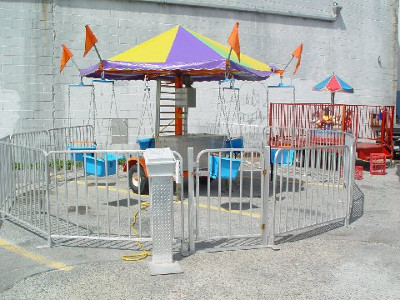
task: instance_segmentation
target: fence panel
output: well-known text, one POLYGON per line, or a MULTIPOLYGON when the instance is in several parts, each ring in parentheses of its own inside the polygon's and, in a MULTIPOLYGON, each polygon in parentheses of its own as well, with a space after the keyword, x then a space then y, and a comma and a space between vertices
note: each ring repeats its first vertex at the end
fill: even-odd
POLYGON ((373 140, 378 141, 381 145, 386 147, 390 154, 393 150, 392 140, 393 134, 394 106, 358 105, 331 104, 325 103, 298 103, 294 104, 282 103, 270 103, 269 125, 273 128, 286 128, 327 129, 337 131, 339 130, 353 134, 358 140, 373 140))
MULTIPOLYGON (((76 150, 72 151, 53 151, 48 154, 50 195, 49 200, 51 219, 51 239, 63 241, 67 239, 80 240, 103 240, 151 242, 150 215, 150 201, 148 193, 148 180, 146 170, 140 163, 144 163, 143 151, 139 150, 134 151, 114 150, 76 150)), ((182 202, 178 200, 174 206, 176 219, 174 224, 181 224, 181 219, 184 215, 182 202)), ((180 226, 175 226, 175 236, 182 240, 184 239, 184 232, 180 226)), ((177 181, 182 182, 181 167, 178 167, 177 181)), ((179 154, 174 154, 181 163, 179 154)), ((180 193, 178 199, 183 198, 180 193)))
MULTIPOLYGON (((203 150, 198 154, 194 164, 195 168, 195 177, 189 177, 189 206, 191 206, 191 195, 194 195, 193 207, 189 208, 191 224, 193 228, 189 229, 190 233, 196 232, 195 238, 191 244, 191 251, 195 248, 221 249, 236 248, 251 248, 261 246, 260 239, 253 239, 262 235, 263 213, 268 193, 268 174, 269 164, 265 165, 264 155, 260 150, 247 148, 231 149, 211 149, 203 150), (191 184, 191 180, 195 180, 195 187, 191 184)), ((189 166, 189 175, 191 171, 189 166)))
POLYGON ((278 148, 285 147, 302 147, 321 146, 345 145, 345 132, 325 129, 324 130, 320 129, 292 128, 290 127, 266 127, 265 131, 268 132, 264 134, 269 142, 268 145, 272 147, 278 148))
POLYGON ((349 190, 353 187, 349 180, 350 158, 350 149, 346 146, 323 146, 321 147, 287 148, 278 150, 275 154, 274 160, 273 183, 273 235, 280 235, 305 228, 338 220, 349 219, 349 190))
POLYGON ((61 151, 69 149, 74 147, 77 148, 84 148, 89 146, 92 147, 95 143, 95 139, 93 126, 89 125, 85 125, 81 126, 77 126, 52 129, 48 130, 49 140, 49 151, 61 151))
POLYGON ((31 148, 41 149, 47 151, 49 143, 48 134, 48 132, 43 130, 43 131, 28 132, 24 133, 19 133, 11 135, 10 139, 10 143, 16 145, 18 145, 31 148))
POLYGON ((1 138, 0 137, 0 142, 9 143, 10 143, 11 139, 12 138, 8 135, 9 136, 5 136, 1 138))
MULTIPOLYGON (((264 137, 265 130, 265 126, 245 124, 231 123, 227 124, 223 122, 218 123, 220 124, 211 124, 207 126, 206 131, 209 134, 216 134, 223 135, 230 139, 242 138, 242 147, 247 148, 261 148, 265 144, 266 140, 264 137)), ((222 146, 223 147, 227 146, 224 143, 222 146)))
MULTIPOLYGON (((1 200, 0 211, 7 216, 33 229, 47 237, 49 225, 47 217, 48 215, 47 198, 47 168, 45 152, 38 149, 32 149, 22 146, 0 143, 0 150, 1 168, 0 172, 1 179, 0 190, 1 200)), ((20 143, 24 139, 19 139, 20 143)))

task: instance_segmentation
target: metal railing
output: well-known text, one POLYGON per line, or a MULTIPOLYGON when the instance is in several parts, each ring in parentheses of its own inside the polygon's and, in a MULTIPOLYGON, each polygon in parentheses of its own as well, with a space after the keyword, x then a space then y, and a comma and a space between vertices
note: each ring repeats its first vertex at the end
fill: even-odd
POLYGON ((314 226, 336 221, 344 221, 347 225, 350 216, 351 198, 351 191, 352 187, 350 177, 350 149, 346 146, 321 146, 317 147, 287 148, 278 150, 275 155, 274 160, 272 215, 271 220, 271 241, 275 242, 275 235, 280 235, 314 226))
MULTIPOLYGON (((243 143, 243 147, 250 148, 261 148, 264 142, 265 144, 264 136, 265 132, 265 128, 264 126, 245 124, 231 123, 227 124, 223 122, 217 124, 212 124, 208 125, 206 131, 210 134, 217 134, 224 135, 228 138, 242 138, 243 143)), ((225 146, 224 144, 220 146, 225 146)))
MULTIPOLYGON (((174 236, 192 251, 201 248, 213 248, 213 241, 228 248, 248 248, 270 245, 276 242, 276 236, 341 219, 348 225, 354 184, 355 138, 347 133, 325 130, 231 125, 230 129, 233 134, 243 138, 244 148, 205 149, 195 157, 189 151, 187 160, 188 186, 188 200, 184 200, 183 159, 179 153, 174 152, 177 163, 175 181, 178 201, 174 204, 174 236), (253 142, 258 144, 255 148, 248 147, 253 142), (236 239, 235 243, 224 242, 228 240, 236 239)), ((150 217, 144 186, 139 184, 135 194, 132 190, 133 179, 146 179, 145 170, 139 167, 143 160, 143 150, 84 150, 88 143, 94 141, 93 128, 89 126, 78 126, 71 128, 61 128, 33 133, 22 133, 0 139, 0 212, 45 236, 50 243, 54 240, 110 240, 151 242, 150 217), (81 142, 77 150, 69 150, 71 142, 81 142)))
POLYGON ((281 127, 264 127, 264 135, 267 141, 267 145, 278 148, 283 147, 300 147, 321 146, 325 146, 344 145, 345 141, 345 137, 347 133, 341 131, 335 130, 329 130, 301 128, 281 127))
MULTIPOLYGON (((142 150, 86 150, 88 142, 93 141, 93 131, 91 126, 77 126, 70 128, 60 128, 43 131, 16 134, 10 137, 4 137, 0 142, 0 212, 19 223, 32 229, 47 239, 51 246, 53 240, 106 240, 151 242, 151 238, 148 188, 148 183, 137 185, 137 191, 133 192, 135 182, 139 178, 144 182, 148 181, 145 169, 138 167, 131 171, 131 167, 144 162, 142 150), (78 150, 69 150, 72 142, 81 143, 72 145, 78 150), (31 147, 30 144, 39 148, 31 147)), ((186 205, 184 205, 182 184, 183 180, 182 157, 176 151, 174 155, 177 161, 175 180, 178 184, 176 205, 174 205, 175 215, 175 238, 182 242, 186 239, 184 223, 186 205)))
POLYGON ((317 129, 320 127, 336 131, 348 132, 354 135, 356 139, 363 140, 371 140, 379 142, 382 146, 386 147, 391 154, 393 150, 393 145, 392 141, 393 135, 394 106, 362 105, 350 105, 322 103, 298 103, 294 104, 288 103, 270 103, 269 125, 273 128, 294 128, 317 129), (330 120, 324 125, 322 121, 324 116, 330 120))
MULTIPOLYGON (((204 248, 214 247, 212 240, 249 238, 250 237, 261 237, 260 227, 264 220, 262 212, 265 207, 268 196, 268 173, 269 166, 265 165, 264 153, 258 149, 243 148, 239 149, 208 149, 200 152, 193 162, 193 152, 189 147, 189 168, 188 173, 196 176, 189 176, 189 230, 190 250, 194 251, 198 244, 204 243, 209 245, 204 248)), ((224 248, 254 248, 252 244, 247 241, 241 241, 231 245, 223 245, 224 248)))
POLYGON ((0 142, 10 143, 10 136, 8 135, 6 136, 5 136, 1 138, 0 137, 0 142))
POLYGON ((0 142, 0 160, 1 158, 0 171, 1 176, 0 185, 0 210, 4 215, 13 219, 46 236, 48 235, 49 224, 48 219, 48 204, 46 199, 47 191, 47 171, 46 154, 43 150, 30 148, 18 145, 0 142))
POLYGON ((48 135, 48 131, 37 131, 21 133, 12 134, 10 137, 10 142, 11 144, 23 146, 33 148, 41 149, 45 151, 47 151, 49 143, 48 135))
POLYGON ((48 130, 49 151, 56 151, 65 150, 73 148, 85 148, 93 146, 96 142, 94 134, 94 130, 93 126, 89 125, 82 126, 77 126, 61 128, 56 128, 48 130))
MULTIPOLYGON (((139 162, 143 159, 144 150, 108 150, 78 151, 53 151, 47 154, 49 166, 49 201, 50 213, 52 220, 51 239, 101 240, 134 241, 151 242, 150 213, 146 207, 150 206, 148 193, 144 190, 149 186, 138 184, 138 192, 132 192, 131 186, 135 176, 142 180, 146 180, 145 170, 140 167, 135 168, 135 173, 129 171, 130 159, 139 162)), ((176 202, 180 205, 175 207, 177 218, 176 222, 180 222, 185 216, 183 202, 176 202)), ((184 229, 177 226, 174 236, 184 241, 184 229)), ((180 167, 176 176, 180 178, 177 182, 182 182, 182 171, 180 167)), ((179 162, 181 160, 179 153, 174 153, 179 162)), ((179 198, 184 197, 180 193, 179 198)))
POLYGON ((267 146, 260 149, 240 148, 209 149, 202 151, 194 159, 192 151, 188 153, 189 179, 188 187, 189 209, 189 248, 193 251, 200 248, 251 248, 272 245, 277 242, 276 235, 290 234, 303 231, 310 227, 338 221, 348 225, 353 196, 355 155, 355 138, 350 134, 338 131, 290 128, 263 128, 263 136, 254 136, 259 140, 264 140, 267 146), (274 139, 270 138, 272 132, 274 139), (256 243, 253 238, 258 238, 256 243))

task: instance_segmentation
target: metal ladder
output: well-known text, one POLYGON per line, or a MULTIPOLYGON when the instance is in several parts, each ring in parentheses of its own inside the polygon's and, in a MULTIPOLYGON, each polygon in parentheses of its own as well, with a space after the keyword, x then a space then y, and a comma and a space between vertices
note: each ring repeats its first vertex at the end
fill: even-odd
MULTIPOLYGON (((156 105, 156 137, 161 136, 175 135, 175 121, 176 95, 175 86, 174 82, 157 80, 156 105)), ((187 107, 183 107, 182 115, 183 125, 183 135, 187 134, 187 114, 188 110, 187 107)))

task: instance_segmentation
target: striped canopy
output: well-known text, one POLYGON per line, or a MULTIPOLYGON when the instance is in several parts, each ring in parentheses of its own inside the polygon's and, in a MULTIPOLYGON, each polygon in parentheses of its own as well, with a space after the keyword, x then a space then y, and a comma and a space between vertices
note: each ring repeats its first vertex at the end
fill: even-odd
POLYGON ((338 92, 342 92, 353 93, 354 91, 352 87, 340 78, 334 74, 330 76, 315 86, 313 89, 317 91, 329 91, 333 93, 338 92))
MULTIPOLYGON (((214 41, 187 28, 177 26, 149 40, 111 58, 100 62, 81 71, 80 76, 99 78, 103 75, 105 79, 120 80, 138 80, 142 79, 146 76, 150 79, 154 79, 159 78, 173 80, 178 74, 186 75, 190 75, 193 81, 211 81, 225 79, 226 59, 228 58, 230 48, 214 41)), ((243 80, 256 81, 263 80, 269 77, 273 73, 271 67, 264 63, 243 54, 239 63, 236 54, 232 51, 229 63, 231 73, 235 79, 243 80)))
POLYGON ((353 93, 354 89, 340 78, 333 73, 333 75, 327 78, 315 86, 314 86, 313 90, 320 91, 330 91, 331 93, 331 103, 334 104, 335 94, 335 92, 340 92, 353 93))

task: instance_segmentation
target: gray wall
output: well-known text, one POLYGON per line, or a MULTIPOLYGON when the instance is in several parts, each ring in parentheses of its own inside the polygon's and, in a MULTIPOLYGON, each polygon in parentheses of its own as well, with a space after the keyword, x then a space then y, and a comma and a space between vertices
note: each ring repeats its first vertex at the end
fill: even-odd
MULTIPOLYGON (((397 87, 397 0, 349 0, 338 3, 343 8, 335 21, 332 17, 332 1, 327 0, 243 1, 179 1, 190 5, 157 4, 152 1, 94 0, 48 1, 0 1, 0 135, 25 130, 56 127, 67 125, 68 84, 80 82, 76 69, 70 61, 63 73, 59 75, 59 64, 62 42, 69 47, 80 67, 90 66, 98 60, 93 50, 83 59, 85 24, 89 24, 99 40, 98 47, 103 57, 107 58, 134 46, 178 24, 185 26, 224 44, 236 20, 240 22, 240 38, 242 52, 262 61, 282 67, 289 61, 291 52, 303 41, 304 47, 301 67, 296 75, 292 74, 295 62, 289 66, 284 82, 296 85, 296 102, 330 102, 329 93, 311 91, 313 86, 334 72, 356 89, 354 94, 336 94, 337 103, 381 104, 394 105, 397 87), (218 6, 208 9, 208 5, 218 6)), ((117 82, 115 88, 119 118, 128 118, 130 147, 134 146, 142 108, 143 82, 117 82)), ((275 76, 262 83, 237 83, 241 88, 241 105, 243 112, 243 119, 256 124, 265 122, 266 112, 266 86, 275 84, 280 80, 275 76)), ((198 106, 192 110, 189 124, 194 131, 207 122, 215 120, 218 89, 218 83, 200 83, 194 85, 198 90, 198 106)), ((71 89, 71 125, 88 124, 90 91, 71 89)), ((97 117, 99 121, 98 135, 106 136, 110 108, 111 86, 96 86, 97 117)), ((291 98, 291 92, 272 90, 269 99, 279 101, 291 98)), ((150 122, 146 119, 145 126, 150 126, 150 122)), ((114 111, 110 117, 118 117, 114 111)), ((152 92, 153 102, 155 94, 154 88, 152 92)), ((147 127, 145 134, 151 134, 147 127)))

